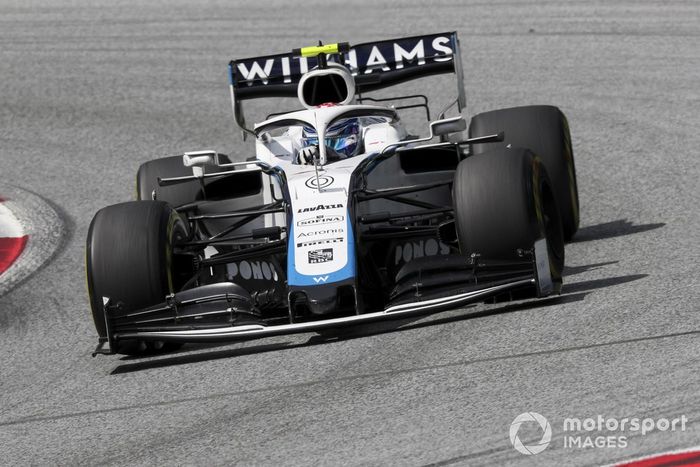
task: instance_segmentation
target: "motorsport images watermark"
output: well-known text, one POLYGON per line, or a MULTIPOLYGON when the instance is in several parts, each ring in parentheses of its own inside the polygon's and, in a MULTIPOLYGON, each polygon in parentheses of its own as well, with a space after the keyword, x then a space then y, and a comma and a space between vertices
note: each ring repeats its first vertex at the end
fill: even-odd
MULTIPOLYGON (((626 448, 628 444, 627 433, 639 433, 643 436, 653 431, 685 431, 688 419, 685 415, 673 419, 663 418, 646 418, 632 417, 618 418, 599 415, 592 418, 564 418, 562 429, 564 433, 563 447, 567 449, 588 448, 626 448)), ((550 444, 552 440, 552 428, 548 420, 537 412, 526 412, 517 416, 510 425, 509 435, 511 443, 516 450, 527 455, 537 454, 545 450, 550 444), (535 427, 539 426, 541 438, 535 441, 529 440, 523 441, 519 435, 521 428, 525 423, 535 427)))
POLYGON ((550 425, 546 418, 535 412, 526 412, 517 416, 511 424, 509 432, 510 440, 514 448, 520 452, 527 455, 538 454, 548 447, 552 436, 552 430, 550 425), (518 435, 521 425, 527 422, 535 422, 539 424, 543 434, 540 440, 536 443, 527 445, 523 444, 518 435))

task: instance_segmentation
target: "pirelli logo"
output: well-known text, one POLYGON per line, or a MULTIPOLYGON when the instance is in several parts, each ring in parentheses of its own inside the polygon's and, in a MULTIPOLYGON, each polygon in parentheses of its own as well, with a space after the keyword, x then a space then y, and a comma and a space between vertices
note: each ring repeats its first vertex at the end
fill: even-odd
POLYGON ((344 238, 340 237, 337 238, 325 239, 318 240, 299 243, 297 243, 297 247, 302 247, 319 245, 324 244, 340 243, 344 241, 344 238))

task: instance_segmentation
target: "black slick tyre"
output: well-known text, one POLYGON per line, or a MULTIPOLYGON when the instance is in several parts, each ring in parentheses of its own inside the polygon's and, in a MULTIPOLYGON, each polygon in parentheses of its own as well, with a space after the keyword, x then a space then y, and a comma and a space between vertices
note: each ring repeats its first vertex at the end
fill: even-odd
POLYGON ((86 276, 92 314, 97 332, 100 337, 106 337, 106 329, 103 312, 103 297, 109 297, 112 303, 121 303, 125 312, 164 302, 166 295, 178 291, 179 278, 173 257, 173 244, 187 236, 187 229, 181 217, 167 203, 158 201, 133 201, 106 207, 97 212, 90 225, 86 248, 86 276))
POLYGON ((471 147, 473 154, 480 154, 498 147, 521 147, 529 149, 542 160, 550 179, 552 192, 559 207, 565 241, 571 240, 579 227, 579 201, 574 158, 568 122, 566 117, 557 107, 540 105, 501 109, 478 114, 471 121, 468 136, 472 137, 505 132, 505 139, 503 143, 476 144, 471 147))
POLYGON ((518 258, 518 249, 527 250, 532 248, 535 241, 547 238, 551 274, 555 280, 560 280, 564 264, 564 240, 558 208, 546 170, 540 159, 530 151, 522 148, 497 148, 478 155, 468 157, 460 163, 455 173, 453 192, 456 230, 461 253, 467 255, 476 253, 487 259, 513 260, 518 258))

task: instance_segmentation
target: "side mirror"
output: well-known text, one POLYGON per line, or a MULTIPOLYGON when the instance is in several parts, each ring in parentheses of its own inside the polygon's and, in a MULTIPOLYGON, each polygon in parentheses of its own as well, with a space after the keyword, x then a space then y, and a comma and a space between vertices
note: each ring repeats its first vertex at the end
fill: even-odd
POLYGON ((435 136, 440 136, 462 132, 467 128, 466 120, 461 116, 438 120, 430 122, 431 135, 435 136))
POLYGON ((214 151, 198 151, 194 152, 188 152, 183 155, 183 165, 186 167, 191 167, 195 177, 202 178, 205 172, 203 167, 206 165, 215 165, 215 163, 218 159, 218 154, 214 151))
POLYGON ((390 152, 395 151, 404 146, 417 143, 430 141, 436 136, 441 136, 463 132, 467 127, 466 120, 461 116, 444 119, 436 120, 429 123, 430 134, 426 137, 403 141, 385 146, 381 153, 384 154, 390 152))

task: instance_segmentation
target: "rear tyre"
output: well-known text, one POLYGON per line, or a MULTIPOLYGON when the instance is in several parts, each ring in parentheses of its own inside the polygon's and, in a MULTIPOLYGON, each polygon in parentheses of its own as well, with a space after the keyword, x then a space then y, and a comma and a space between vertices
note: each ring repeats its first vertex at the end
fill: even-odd
POLYGON ((158 200, 167 202, 172 206, 177 207, 195 201, 201 192, 201 185, 195 180, 162 187, 158 183, 158 178, 165 178, 191 176, 193 170, 184 166, 182 156, 170 156, 149 161, 142 164, 137 172, 136 189, 136 196, 138 200, 158 200))
MULTIPOLYGON (((511 146, 527 148, 542 159, 551 181, 552 191, 559 207, 565 241, 571 240, 579 227, 579 201, 573 152, 568 122, 565 116, 556 106, 526 106, 496 110, 476 115, 470 122, 469 137, 482 136, 505 131, 505 141, 499 147, 511 146)), ((489 151, 500 145, 490 144, 472 144, 472 154, 479 154, 489 151)))
MULTIPOLYGON (((182 280, 173 257, 173 244, 187 237, 187 229, 181 217, 165 202, 155 201, 133 201, 106 207, 97 212, 91 223, 87 237, 86 260, 87 287, 95 326, 100 338, 107 335, 104 321, 102 297, 109 297, 113 303, 121 302, 126 312, 164 302, 166 295, 177 291, 182 280)), ((120 353, 132 353, 162 347, 158 345, 139 345, 118 348, 120 353)), ((164 345, 163 350, 169 350, 176 346, 164 345)))
POLYGON ((547 239, 552 277, 556 281, 560 280, 564 264, 564 241, 560 217, 547 172, 541 161, 528 150, 521 148, 498 148, 485 153, 468 157, 459 164, 455 173, 453 192, 456 231, 461 252, 466 255, 477 253, 485 258, 511 260, 518 258, 517 249, 531 249, 535 241, 542 238, 547 239))

